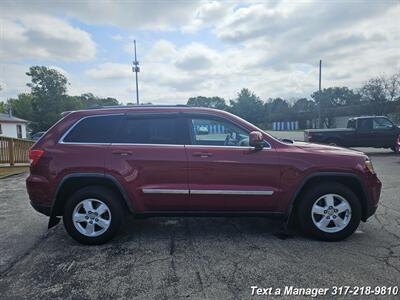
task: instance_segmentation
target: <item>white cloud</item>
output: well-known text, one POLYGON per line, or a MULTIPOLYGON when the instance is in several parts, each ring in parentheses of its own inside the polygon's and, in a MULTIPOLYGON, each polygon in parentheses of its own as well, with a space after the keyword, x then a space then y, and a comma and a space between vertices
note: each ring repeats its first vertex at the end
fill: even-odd
POLYGON ((119 80, 128 78, 133 75, 132 74, 131 68, 132 67, 127 64, 113 63, 103 63, 105 64, 101 64, 95 68, 90 69, 86 71, 86 74, 90 77, 94 79, 111 80, 119 80))
POLYGON ((192 43, 180 50, 175 60, 175 66, 183 70, 190 71, 195 71, 209 69, 213 64, 213 60, 217 56, 215 52, 204 45, 197 43, 192 43))
POLYGON ((16 17, 8 17, 0 16, 1 36, 0 59, 4 60, 33 59, 63 60, 66 61, 81 61, 91 59, 95 56, 96 50, 96 46, 90 35, 86 32, 76 27, 71 26, 66 22, 49 16, 41 15, 24 15, 16 17))
MULTIPOLYGON (((3 35, 11 46, 0 47, 0 53, 7 52, 7 63, 13 59, 33 58, 50 60, 84 60, 94 57, 95 47, 89 34, 64 20, 54 18, 66 17, 86 23, 99 35, 103 32, 95 24, 119 26, 121 31, 110 38, 122 45, 134 36, 141 38, 139 53, 141 68, 139 83, 142 101, 158 103, 185 103, 188 97, 199 95, 211 96, 216 95, 231 99, 242 87, 248 87, 263 99, 280 96, 289 98, 309 96, 318 86, 318 60, 323 59, 323 87, 341 85, 357 88, 368 78, 384 73, 390 74, 400 69, 400 41, 399 24, 400 6, 398 1, 345 1, 340 3, 329 1, 249 1, 173 1, 139 1, 126 2, 112 1, 48 2, 38 1, 1 4, 7 9, 7 15, 0 11, 0 18, 5 21, 3 35), (46 15, 43 23, 29 19, 29 16, 46 15), (23 11, 29 11, 28 18, 22 21, 23 11), (8 17, 21 15, 21 21, 8 17), (62 38, 64 42, 59 42, 56 37, 62 38), (70 48, 77 48, 72 54, 70 48), (153 42, 154 36, 160 40, 153 42)), ((132 101, 134 93, 134 75, 131 70, 131 61, 124 61, 114 53, 99 52, 95 67, 79 73, 72 71, 67 67, 72 93, 93 92, 101 96, 111 96, 123 101, 132 101)), ((132 42, 123 46, 126 52, 133 54, 132 42)), ((14 84, 7 80, 8 89, 14 84)))
POLYGON ((68 16, 76 18, 88 24, 101 24, 117 26, 122 28, 167 30, 179 27, 185 24, 190 20, 192 12, 196 11, 201 2, 197 0, 185 1, 115 1, 109 0, 95 1, 87 0, 75 1, 63 0, 55 1, 37 0, 35 1, 24 1, 6 2, 2 4, 7 11, 12 14, 18 13, 22 11, 28 11, 31 13, 40 13, 57 14, 61 12, 68 16))
POLYGON ((112 39, 118 41, 119 41, 123 40, 123 36, 119 34, 111 36, 112 39))

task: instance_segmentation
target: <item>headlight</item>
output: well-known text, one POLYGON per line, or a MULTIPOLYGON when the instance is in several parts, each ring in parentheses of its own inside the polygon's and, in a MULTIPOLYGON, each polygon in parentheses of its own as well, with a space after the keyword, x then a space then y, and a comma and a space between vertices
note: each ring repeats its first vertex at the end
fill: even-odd
POLYGON ((368 170, 373 174, 375 174, 375 173, 372 162, 368 159, 365 160, 365 165, 368 170))

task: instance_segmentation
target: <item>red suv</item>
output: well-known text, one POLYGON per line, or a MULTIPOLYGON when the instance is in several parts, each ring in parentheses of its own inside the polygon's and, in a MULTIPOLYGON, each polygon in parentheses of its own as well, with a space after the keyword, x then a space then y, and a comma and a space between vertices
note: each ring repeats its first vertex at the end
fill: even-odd
POLYGON ((360 220, 365 221, 375 212, 380 195, 381 183, 374 172, 371 162, 365 154, 343 148, 299 142, 279 141, 248 122, 227 112, 211 109, 180 106, 132 106, 130 107, 108 108, 71 112, 49 130, 30 150, 31 172, 27 180, 27 187, 32 206, 38 211, 50 217, 49 228, 58 223, 60 215, 68 233, 79 242, 87 244, 101 244, 112 238, 120 227, 127 212, 137 216, 194 216, 198 215, 223 216, 273 216, 282 218, 288 224, 298 224, 306 234, 325 240, 341 240, 352 234, 359 225, 360 220))

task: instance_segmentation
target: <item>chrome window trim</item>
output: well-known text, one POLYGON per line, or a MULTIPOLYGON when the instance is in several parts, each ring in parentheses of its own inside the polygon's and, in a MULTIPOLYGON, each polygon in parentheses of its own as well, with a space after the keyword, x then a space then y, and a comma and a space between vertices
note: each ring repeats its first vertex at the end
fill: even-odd
MULTIPOLYGON (((255 147, 249 146, 234 146, 216 145, 197 145, 190 144, 184 146, 189 148, 202 147, 219 148, 234 149, 255 149, 255 147)), ((269 146, 265 146, 260 150, 268 150, 272 149, 272 147, 266 140, 265 143, 269 146)))
POLYGON ((267 195, 269 196, 274 194, 274 191, 270 190, 261 191, 257 190, 190 190, 190 194, 194 194, 215 195, 243 195, 256 196, 267 195))
POLYGON ((207 195, 237 195, 260 196, 270 196, 274 194, 274 191, 270 190, 261 191, 259 190, 200 190, 196 189, 192 190, 188 189, 167 189, 147 188, 143 188, 142 191, 146 194, 184 194, 207 195))
MULTIPOLYGON (((201 147, 218 148, 233 149, 239 149, 246 150, 244 149, 252 150, 256 148, 249 146, 229 146, 207 145, 199 145, 177 144, 147 144, 139 143, 141 144, 129 143, 104 143, 82 142, 58 142, 61 144, 67 144, 88 145, 106 145, 127 146, 142 146, 163 147, 186 147, 190 148, 201 147)), ((260 150, 268 150, 272 149, 272 148, 267 141, 266 143, 270 146, 266 147, 262 147, 264 148, 260 150)))
MULTIPOLYGON (((110 145, 145 146, 174 146, 183 147, 181 146, 190 147, 208 147, 215 148, 236 149, 254 149, 254 147, 248 146, 236 146, 214 145, 204 145, 182 144, 154 144, 132 143, 107 143, 85 142, 64 142, 65 137, 82 121, 88 118, 100 117, 115 116, 122 116, 127 115, 124 113, 119 113, 115 114, 98 114, 94 115, 86 116, 78 120, 72 125, 70 127, 61 137, 58 142, 58 144, 82 145, 110 145)), ((264 140, 267 146, 264 146, 262 150, 268 150, 273 149, 271 145, 268 141, 264 140)), ((225 119, 233 124, 246 130, 247 129, 226 118, 222 117, 222 119, 225 119)), ((219 115, 215 117, 220 117, 219 115)), ((215 115, 210 115, 213 116, 215 115)))
POLYGON ((189 189, 165 189, 147 188, 143 188, 142 191, 146 194, 189 194, 189 189))
POLYGON ((120 113, 118 114, 98 114, 94 115, 86 116, 76 121, 61 137, 58 142, 58 144, 85 144, 104 145, 109 145, 112 143, 98 143, 90 142, 92 143, 82 142, 64 142, 65 137, 82 121, 89 118, 99 117, 116 116, 121 116, 125 115, 120 113))

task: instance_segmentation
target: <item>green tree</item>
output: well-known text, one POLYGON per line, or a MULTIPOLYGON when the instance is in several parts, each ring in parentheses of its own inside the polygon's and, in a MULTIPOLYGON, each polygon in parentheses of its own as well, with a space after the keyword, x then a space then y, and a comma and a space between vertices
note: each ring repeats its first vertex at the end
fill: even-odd
POLYGON ((31 77, 31 83, 26 84, 31 88, 32 102, 32 122, 30 125, 33 132, 40 131, 44 131, 50 128, 61 116, 60 114, 64 111, 68 110, 79 109, 79 107, 74 107, 75 105, 70 102, 66 94, 68 82, 67 78, 56 70, 48 68, 44 66, 32 66, 26 74, 31 77))
POLYGON ((354 105, 359 104, 361 98, 361 94, 357 93, 347 87, 331 87, 323 89, 320 93, 319 91, 314 92, 311 96, 314 100, 318 106, 321 100, 321 104, 326 107, 332 107, 341 106, 354 105))
POLYGON ((115 99, 110 97, 104 98, 100 98, 96 96, 91 93, 85 93, 80 96, 80 98, 85 109, 86 108, 92 108, 100 106, 114 106, 119 105, 119 101, 115 99))
POLYGON ((205 107, 220 109, 225 110, 228 108, 224 99, 219 97, 210 97, 198 96, 196 97, 192 97, 188 99, 187 104, 188 105, 190 106, 205 107))
POLYGON ((316 109, 316 105, 315 102, 306 98, 300 98, 293 104, 292 109, 293 111, 297 113, 302 112, 311 112, 315 110, 316 109))
POLYGON ((16 99, 11 98, 7 100, 7 106, 12 109, 12 114, 18 117, 29 121, 33 120, 32 98, 31 94, 23 93, 21 95, 20 93, 16 99))
POLYGON ((244 88, 238 93, 236 100, 230 100, 230 106, 229 111, 237 115, 254 124, 260 125, 263 121, 264 117, 264 104, 262 100, 252 92, 248 89, 244 88))
POLYGON ((4 102, 0 102, 0 113, 6 113, 6 104, 4 102))
POLYGON ((397 100, 400 98, 400 73, 393 75, 389 77, 382 76, 373 78, 369 80, 361 87, 360 92, 362 96, 362 100, 370 104, 371 106, 371 113, 378 114, 382 114, 387 113, 387 102, 397 100))
POLYGON ((288 113, 289 111, 289 103, 285 100, 281 98, 276 98, 272 99, 268 99, 270 100, 266 103, 266 109, 268 114, 279 114, 288 113))
POLYGON ((355 105, 360 104, 361 96, 359 93, 355 93, 350 89, 346 87, 330 87, 319 91, 314 92, 311 96, 316 103, 317 107, 321 112, 320 126, 324 125, 329 128, 333 127, 335 125, 334 122, 335 113, 333 108, 340 106, 344 106, 355 105))

